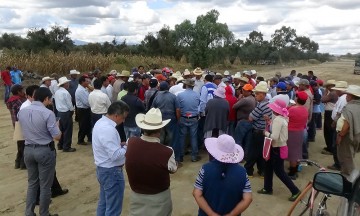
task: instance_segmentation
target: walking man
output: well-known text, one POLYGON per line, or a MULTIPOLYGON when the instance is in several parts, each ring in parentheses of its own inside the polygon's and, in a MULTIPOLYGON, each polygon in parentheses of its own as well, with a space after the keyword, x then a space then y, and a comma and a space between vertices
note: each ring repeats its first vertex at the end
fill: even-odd
POLYGON ((51 91, 47 88, 40 88, 34 92, 34 100, 31 105, 19 111, 19 121, 21 125, 23 134, 25 141, 24 159, 28 172, 28 188, 26 202, 26 207, 25 216, 35 216, 34 210, 37 197, 38 189, 40 186, 40 207, 39 212, 40 216, 49 216, 49 207, 51 195, 51 188, 53 181, 55 169, 56 159, 55 149, 53 139, 58 140, 62 137, 55 118, 55 114, 50 110, 45 107, 50 105, 52 96, 51 91))
POLYGON ((10 73, 11 67, 7 67, 6 70, 2 71, 1 74, 1 78, 3 81, 3 83, 5 88, 4 95, 5 93, 4 98, 4 102, 7 103, 5 102, 9 99, 10 95, 10 92, 12 84, 11 77, 10 73))
POLYGON ((58 117, 60 117, 60 129, 62 133, 61 139, 59 140, 58 144, 58 148, 59 150, 63 150, 63 152, 73 152, 77 150, 75 148, 71 148, 73 128, 73 121, 72 116, 74 111, 74 107, 72 101, 70 93, 66 90, 69 88, 69 84, 70 80, 69 80, 65 77, 60 77, 58 86, 61 87, 57 90, 55 94, 56 108, 58 111, 58 117))
POLYGON ((172 212, 172 203, 170 189, 170 174, 175 173, 177 169, 174 153, 171 147, 160 144, 160 133, 161 129, 170 122, 170 119, 162 120, 162 116, 160 110, 156 108, 152 108, 145 114, 138 114, 136 117, 136 124, 143 129, 144 133, 141 137, 133 137, 128 140, 128 148, 126 154, 126 169, 129 180, 129 183, 132 190, 131 194, 130 209, 129 216, 157 215, 166 216, 170 216, 172 212))
POLYGON ((122 205, 125 186, 125 182, 123 172, 123 168, 125 161, 125 155, 127 147, 125 143, 121 143, 120 137, 115 127, 124 121, 129 111, 129 107, 122 101, 113 102, 108 109, 107 114, 97 121, 94 127, 93 132, 92 146, 96 168, 97 179, 100 185, 100 192, 97 210, 97 216, 120 216, 122 209, 122 205))

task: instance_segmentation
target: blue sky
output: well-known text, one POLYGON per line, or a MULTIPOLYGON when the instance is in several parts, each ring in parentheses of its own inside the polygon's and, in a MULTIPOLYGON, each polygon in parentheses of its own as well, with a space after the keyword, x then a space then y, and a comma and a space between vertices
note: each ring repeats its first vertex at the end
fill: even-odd
POLYGON ((166 25, 172 28, 186 19, 195 22, 197 17, 213 9, 220 11, 219 22, 226 23, 237 39, 245 40, 251 31, 255 30, 261 32, 266 40, 270 40, 275 30, 287 25, 297 30, 297 35, 304 35, 319 43, 320 52, 328 52, 333 54, 360 53, 360 19, 356 19, 360 13, 360 5, 358 0, 343 0, 339 1, 327 0, 201 0, 98 0, 75 1, 71 0, 63 0, 59 1, 51 0, 0 0, 0 34, 7 32, 25 36, 28 30, 35 27, 48 29, 55 24, 70 27, 72 39, 90 42, 98 42, 111 41, 115 35, 121 41, 125 39, 129 43, 139 43, 148 32, 156 32, 166 25))

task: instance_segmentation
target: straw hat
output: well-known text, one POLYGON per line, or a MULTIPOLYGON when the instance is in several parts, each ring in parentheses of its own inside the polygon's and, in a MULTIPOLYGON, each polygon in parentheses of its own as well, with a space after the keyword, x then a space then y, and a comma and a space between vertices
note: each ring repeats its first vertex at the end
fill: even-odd
POLYGON ((227 70, 225 70, 224 73, 225 76, 229 76, 230 74, 231 73, 227 70))
POLYGON ((48 80, 52 80, 55 79, 48 76, 45 77, 43 77, 41 82, 43 83, 48 80))
POLYGON ((336 87, 330 88, 334 90, 345 91, 348 87, 348 83, 345 81, 339 81, 335 82, 335 86, 336 87))
POLYGON ((244 81, 242 82, 248 83, 249 81, 250 80, 246 77, 241 77, 240 79, 239 77, 240 81, 244 81))
POLYGON ((217 138, 209 138, 205 139, 205 144, 206 148, 211 155, 218 161, 225 163, 238 163, 242 160, 244 156, 244 152, 241 146, 235 143, 235 140, 230 136, 226 134, 222 134, 224 135, 221 135, 217 138))
POLYGON ((197 67, 193 72, 194 75, 198 75, 199 76, 203 74, 203 72, 200 67, 197 67))
POLYGON ((117 73, 117 71, 115 70, 111 70, 109 73, 109 75, 116 75, 117 73))
POLYGON ((256 85, 256 86, 253 90, 253 92, 261 92, 266 93, 268 92, 267 83, 264 81, 260 81, 258 85, 256 85))
POLYGON ((80 73, 80 72, 74 69, 69 71, 71 72, 68 74, 73 75, 79 75, 80 73))
POLYGON ((346 94, 350 94, 356 96, 356 97, 360 97, 360 86, 354 85, 349 85, 347 89, 345 91, 346 94))
POLYGON ((177 84, 185 80, 181 75, 180 77, 178 77, 176 82, 177 84))
POLYGON ((191 72, 187 69, 185 69, 183 73, 183 76, 186 76, 191 75, 191 72))
POLYGON ((240 72, 237 72, 236 74, 231 77, 234 79, 241 79, 242 77, 240 72))
POLYGON ((252 72, 247 70, 246 70, 242 72, 244 73, 243 74, 251 76, 252 74, 252 72))
POLYGON ((59 82, 57 86, 59 87, 64 84, 69 82, 71 81, 66 78, 68 77, 63 77, 59 78, 58 82, 59 80, 59 82))
POLYGON ((257 74, 256 70, 250 70, 251 74, 252 75, 253 75, 257 74))
POLYGON ((167 125, 170 121, 170 119, 169 119, 162 121, 162 115, 160 109, 156 108, 151 108, 146 114, 142 114, 142 113, 136 115, 135 121, 136 121, 137 126, 143 129, 148 130, 156 130, 162 128, 167 125))
POLYGON ((120 73, 118 73, 117 72, 116 77, 130 77, 130 71, 124 70, 120 73))
POLYGON ((332 85, 336 85, 336 80, 328 80, 325 82, 325 86, 332 85))

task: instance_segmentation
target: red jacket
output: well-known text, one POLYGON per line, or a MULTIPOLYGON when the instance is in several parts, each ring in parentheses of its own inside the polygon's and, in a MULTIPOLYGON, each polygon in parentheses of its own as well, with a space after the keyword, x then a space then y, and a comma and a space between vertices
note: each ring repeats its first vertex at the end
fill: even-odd
POLYGON ((7 70, 5 70, 1 72, 1 79, 3 80, 4 84, 4 85, 11 86, 12 84, 10 72, 7 70))
POLYGON ((229 111, 228 120, 231 121, 236 121, 236 111, 237 110, 233 109, 233 105, 237 102, 237 98, 234 96, 233 95, 232 88, 229 86, 228 85, 225 89, 225 93, 226 97, 225 99, 228 101, 230 110, 229 111))

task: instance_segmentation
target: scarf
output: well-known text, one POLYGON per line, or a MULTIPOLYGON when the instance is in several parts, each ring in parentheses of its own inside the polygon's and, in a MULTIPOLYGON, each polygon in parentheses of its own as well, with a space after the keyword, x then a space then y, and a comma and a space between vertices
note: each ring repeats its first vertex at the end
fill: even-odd
POLYGON ((359 119, 360 113, 360 100, 352 100, 347 103, 347 104, 343 109, 342 113, 344 117, 348 122, 350 126, 349 131, 349 137, 350 139, 353 143, 355 150, 355 151, 359 151, 360 139, 360 117, 359 119))

